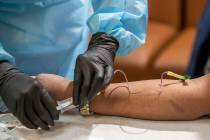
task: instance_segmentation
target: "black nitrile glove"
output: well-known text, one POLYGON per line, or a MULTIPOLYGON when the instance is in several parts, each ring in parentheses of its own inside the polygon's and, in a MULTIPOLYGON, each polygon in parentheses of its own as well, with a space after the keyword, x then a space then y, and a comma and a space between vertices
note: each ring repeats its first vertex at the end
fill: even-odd
POLYGON ((76 66, 74 74, 75 74, 74 82, 73 95, 73 101, 74 105, 78 105, 81 107, 85 106, 84 105, 86 100, 90 101, 91 100, 97 95, 97 93, 107 86, 111 81, 113 77, 113 65, 117 49, 118 49, 119 45, 118 41, 113 37, 105 33, 97 33, 93 35, 91 40, 89 44, 88 50, 83 54, 79 55, 76 62, 76 66))
POLYGON ((52 98, 48 95, 48 93, 37 80, 34 79, 21 72, 16 68, 10 64, 6 62, 1 62, 0 65, 0 95, 11 113, 12 113, 19 119, 22 124, 31 129, 36 129, 39 127, 48 131, 49 127, 54 125, 54 120, 57 120, 59 116, 58 112, 56 109, 56 105, 52 98))

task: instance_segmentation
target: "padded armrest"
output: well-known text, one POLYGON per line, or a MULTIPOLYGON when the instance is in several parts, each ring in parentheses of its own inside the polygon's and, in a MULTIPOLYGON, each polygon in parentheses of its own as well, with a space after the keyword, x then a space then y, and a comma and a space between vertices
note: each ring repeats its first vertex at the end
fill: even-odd
POLYGON ((185 29, 180 33, 180 34, 167 48, 160 56, 155 63, 154 68, 155 66, 154 71, 156 71, 158 77, 163 71, 165 71, 170 70, 178 73, 183 74, 186 72, 191 56, 191 54, 194 42, 196 35, 196 28, 194 27, 190 27, 185 29))
POLYGON ((177 29, 170 25, 154 21, 150 21, 148 28, 148 33, 146 43, 145 45, 140 47, 136 49, 130 54, 127 56, 121 57, 117 57, 116 61, 115 62, 115 68, 117 69, 121 69, 126 72, 130 81, 136 80, 140 80, 145 78, 145 71, 147 71, 146 68, 151 62, 152 59, 153 61, 153 57, 161 51, 165 44, 166 45, 177 33, 177 29), (137 72, 141 74, 136 74, 137 72))

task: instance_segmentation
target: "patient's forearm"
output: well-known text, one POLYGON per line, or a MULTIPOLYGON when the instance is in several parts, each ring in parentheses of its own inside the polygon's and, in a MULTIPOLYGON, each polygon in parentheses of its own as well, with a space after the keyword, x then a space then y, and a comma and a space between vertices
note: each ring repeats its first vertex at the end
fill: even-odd
MULTIPOLYGON (((96 97, 91 103, 90 107, 91 111, 101 114, 108 115, 112 115, 143 119, 162 120, 191 120, 210 113, 210 101, 208 83, 209 75, 201 78, 187 81, 185 86, 182 82, 174 80, 164 80, 164 86, 160 89, 160 80, 154 80, 135 82, 129 82, 131 93, 130 95, 126 87, 122 87, 127 85, 124 83, 112 84, 106 89, 104 93, 96 97)), ((48 90, 52 96, 56 100, 60 100, 71 96, 72 91, 72 86, 70 81, 65 80, 61 78, 51 76, 43 75, 39 75, 38 79, 48 90)))
POLYGON ((117 115, 135 118, 147 119, 158 120, 189 120, 194 119, 209 113, 209 102, 207 92, 205 85, 205 79, 200 79, 187 81, 188 86, 184 86, 182 82, 170 80, 164 82, 164 87, 160 88, 160 80, 151 80, 147 81, 135 82, 130 83, 131 92, 134 93, 129 95, 126 88, 120 88, 114 91, 112 95, 108 95, 111 89, 122 84, 114 84, 109 87, 104 95, 99 96, 93 101, 91 105, 91 109, 95 112, 103 114, 113 115, 117 115))

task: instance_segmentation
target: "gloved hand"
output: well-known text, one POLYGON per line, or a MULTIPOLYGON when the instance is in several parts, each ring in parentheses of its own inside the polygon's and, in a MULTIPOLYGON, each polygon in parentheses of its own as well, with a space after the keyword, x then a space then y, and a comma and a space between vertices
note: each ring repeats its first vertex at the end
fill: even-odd
POLYGON ((113 64, 117 49, 118 49, 119 45, 118 41, 113 37, 105 33, 97 33, 93 35, 89 44, 88 50, 83 54, 79 55, 76 62, 76 66, 74 74, 75 74, 74 82, 73 95, 73 101, 74 105, 79 105, 81 109, 84 105, 86 100, 90 101, 91 100, 95 97, 97 93, 107 86, 111 81, 113 77, 113 64))
POLYGON ((42 86, 38 81, 30 77, 23 73, 22 73, 13 66, 10 64, 6 62, 1 62, 0 65, 0 95, 11 113, 12 113, 19 119, 22 124, 31 129, 36 129, 39 127, 43 129, 48 130, 49 129, 49 125, 53 126, 54 124, 54 120, 57 120, 59 116, 59 112, 56 109, 56 104, 48 94, 48 93, 42 86))

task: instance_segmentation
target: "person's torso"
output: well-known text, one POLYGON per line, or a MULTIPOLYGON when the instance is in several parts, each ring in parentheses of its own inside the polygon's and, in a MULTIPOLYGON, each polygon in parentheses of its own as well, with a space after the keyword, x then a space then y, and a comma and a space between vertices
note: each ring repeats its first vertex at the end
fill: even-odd
MULTIPOLYGON (((9 53, 15 57, 17 67, 23 71, 31 75, 35 75, 39 73, 52 73, 59 74, 65 77, 67 72, 73 73, 74 62, 78 54, 84 52, 87 47, 79 45, 83 40, 86 45, 86 39, 88 35, 86 27, 86 21, 88 17, 88 7, 89 3, 85 0, 48 0, 48 3, 21 4, 22 7, 15 6, 5 10, 1 10, 2 5, 0 8, 0 41, 3 45, 5 50, 9 53)), ((67 78, 73 78, 71 76, 67 78)))

